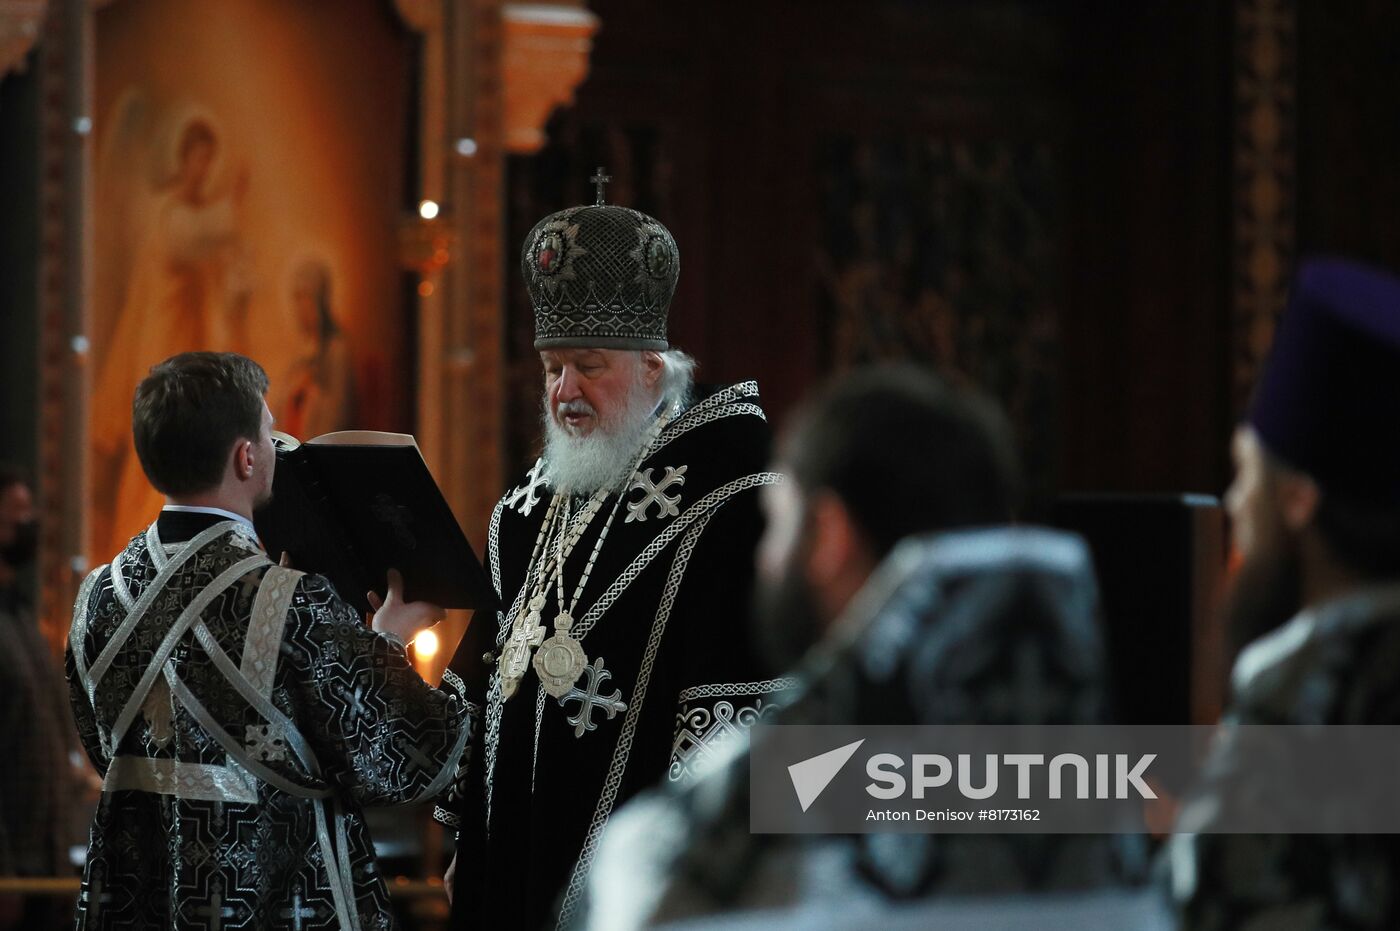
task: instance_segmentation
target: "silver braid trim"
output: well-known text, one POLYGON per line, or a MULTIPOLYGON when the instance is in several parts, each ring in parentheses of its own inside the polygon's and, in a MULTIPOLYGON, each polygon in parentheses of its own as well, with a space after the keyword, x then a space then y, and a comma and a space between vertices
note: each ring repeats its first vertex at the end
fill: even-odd
POLYGON ((575 639, 581 641, 602 616, 672 540, 697 521, 708 516, 711 510, 735 495, 756 487, 780 484, 783 480, 781 473, 764 472, 747 475, 732 481, 706 495, 667 525, 665 529, 636 557, 591 607, 573 631, 575 639))
POLYGON ((569 927, 579 906, 585 884, 603 831, 613 809, 628 760, 662 637, 692 553, 713 514, 707 512, 681 542, 661 597, 632 696, 600 797, 581 852, 563 899, 557 926, 561 929, 569 927))
POLYGON ((719 697, 743 697, 785 692, 797 686, 801 680, 796 677, 783 677, 746 683, 720 683, 700 685, 682 690, 678 695, 678 703, 700 699, 719 697))
POLYGON ((709 410, 694 416, 688 416, 679 421, 664 433, 653 450, 653 454, 690 431, 722 419, 737 416, 755 416, 766 422, 766 414, 758 405, 750 403, 737 403, 720 408, 709 410))

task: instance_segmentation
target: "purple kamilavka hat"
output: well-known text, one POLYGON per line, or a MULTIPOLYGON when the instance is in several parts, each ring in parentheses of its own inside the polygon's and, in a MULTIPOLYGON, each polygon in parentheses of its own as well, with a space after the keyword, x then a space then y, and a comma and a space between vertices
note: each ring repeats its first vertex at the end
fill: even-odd
POLYGON ((1273 455, 1312 477, 1326 491, 1358 500, 1400 504, 1400 279, 1349 260, 1317 259, 1304 262, 1297 273, 1286 312, 1282 316, 1271 353, 1246 419, 1273 455))

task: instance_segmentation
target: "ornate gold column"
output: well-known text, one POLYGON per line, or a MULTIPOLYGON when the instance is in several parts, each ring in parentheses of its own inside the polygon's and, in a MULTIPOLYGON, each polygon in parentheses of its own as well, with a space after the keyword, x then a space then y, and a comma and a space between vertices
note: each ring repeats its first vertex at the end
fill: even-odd
MULTIPOLYGON (((418 436, 427 460, 468 535, 483 557, 490 514, 509 480, 504 473, 504 292, 515 245, 504 242, 505 154, 536 150, 544 141, 542 126, 554 107, 569 100, 585 74, 596 18, 576 4, 512 6, 497 0, 396 0, 401 16, 423 36, 420 215, 406 219, 402 234, 405 264, 417 273, 419 302, 418 436)), ((454 614, 440 631, 443 648, 424 671, 439 675, 467 622, 454 614)))
POLYGON ((575 89, 587 76, 593 36, 598 28, 598 19, 579 2, 546 4, 505 4, 504 9, 504 50, 506 145, 511 154, 532 154, 539 151, 547 141, 542 128, 555 108, 573 103, 575 89))
POLYGON ((502 4, 497 0, 395 0, 402 17, 423 36, 420 155, 420 214, 406 219, 402 235, 404 263, 418 274, 418 436, 428 462, 469 536, 481 547, 492 506, 502 490, 500 377, 503 252, 501 215, 504 178, 504 146, 502 56, 502 4))
POLYGON ((418 431, 425 455, 469 535, 481 546, 491 511, 503 490, 503 312, 507 262, 513 261, 514 245, 504 242, 505 155, 535 151, 544 144, 543 125, 556 106, 571 101, 575 88, 585 77, 597 19, 578 3, 508 5, 498 0, 396 0, 400 14, 424 39, 420 138, 423 211, 406 221, 403 233, 405 263, 419 274, 418 431))
POLYGON ((83 540, 86 455, 86 400, 88 391, 86 291, 92 266, 88 214, 91 168, 91 77, 93 69, 93 5, 83 0, 53 0, 43 26, 38 67, 40 82, 40 229, 39 316, 40 350, 38 499, 44 517, 40 549, 40 615, 47 635, 56 643, 66 634, 77 585, 87 570, 83 540))

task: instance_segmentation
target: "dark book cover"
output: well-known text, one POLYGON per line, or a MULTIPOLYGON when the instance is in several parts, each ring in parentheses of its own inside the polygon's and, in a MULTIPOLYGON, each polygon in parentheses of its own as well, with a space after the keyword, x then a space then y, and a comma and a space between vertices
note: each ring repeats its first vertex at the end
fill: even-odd
POLYGON ((389 568, 403 573, 406 601, 426 600, 448 609, 494 608, 497 600, 485 572, 411 438, 387 434, 335 434, 297 445, 294 439, 279 435, 272 501, 255 514, 255 526, 269 554, 288 553, 294 568, 327 576, 341 597, 364 612, 369 612, 368 590, 384 595, 389 568), (356 436, 376 439, 373 443, 346 442, 356 436))

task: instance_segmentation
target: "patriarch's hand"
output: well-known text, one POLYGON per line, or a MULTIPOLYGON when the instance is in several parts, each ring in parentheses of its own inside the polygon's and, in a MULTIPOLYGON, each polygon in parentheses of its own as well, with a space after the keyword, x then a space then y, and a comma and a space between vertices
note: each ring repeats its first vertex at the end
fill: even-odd
POLYGON ((399 570, 389 569, 387 591, 383 600, 373 591, 367 593, 367 597, 374 612, 371 625, 376 632, 393 634, 406 642, 412 640, 417 633, 441 621, 447 614, 440 606, 424 601, 407 602, 403 600, 403 579, 399 570))

